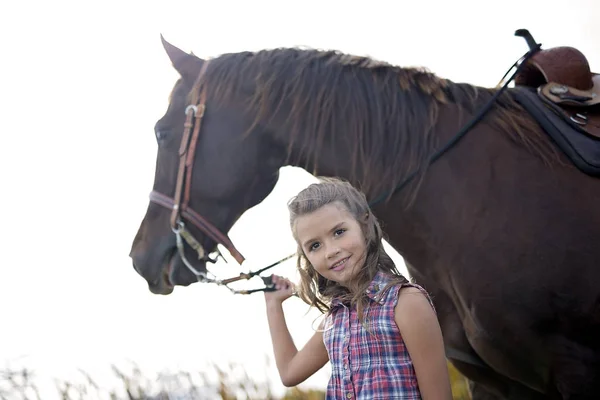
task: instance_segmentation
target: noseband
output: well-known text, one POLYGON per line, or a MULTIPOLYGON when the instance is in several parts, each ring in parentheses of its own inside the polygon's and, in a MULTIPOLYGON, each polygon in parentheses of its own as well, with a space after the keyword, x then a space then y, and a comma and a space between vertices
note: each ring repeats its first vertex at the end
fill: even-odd
MULTIPOLYGON (((246 260, 237 249, 227 235, 222 232, 189 206, 194 158, 206 105, 206 86, 201 82, 209 62, 207 59, 203 64, 191 94, 191 104, 187 106, 185 110, 186 118, 183 135, 178 154, 180 159, 175 189, 175 194, 173 198, 154 190, 150 194, 150 201, 171 210, 170 227, 176 237, 176 243, 179 255, 186 266, 197 278, 201 282, 215 283, 226 287, 230 283, 244 279, 249 279, 293 257, 293 255, 288 256, 266 267, 256 271, 247 273, 241 273, 238 277, 222 280, 208 277, 208 271, 198 271, 185 256, 184 247, 184 240, 198 255, 198 260, 215 264, 219 256, 226 261, 217 249, 217 257, 212 258, 200 243, 186 227, 186 221, 192 224, 208 237, 226 248, 235 260, 241 265, 246 260)), ((238 294, 248 294, 259 291, 270 291, 274 289, 269 277, 260 277, 265 284, 265 288, 249 290, 235 290, 228 287, 231 292, 238 294)))

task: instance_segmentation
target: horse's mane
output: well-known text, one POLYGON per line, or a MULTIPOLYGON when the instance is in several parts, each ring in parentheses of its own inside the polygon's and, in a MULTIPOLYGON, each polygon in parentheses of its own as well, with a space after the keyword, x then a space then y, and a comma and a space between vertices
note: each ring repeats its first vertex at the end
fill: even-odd
MULTIPOLYGON (((451 82, 421 68, 402 68, 369 58, 343 54, 339 52, 284 48, 264 51, 226 54, 211 60, 202 81, 210 82, 206 87, 211 102, 224 103, 240 95, 248 99, 249 114, 257 116, 255 123, 268 125, 272 118, 285 114, 286 129, 290 139, 288 153, 295 142, 301 150, 300 160, 316 163, 315 157, 324 140, 337 140, 331 135, 347 135, 350 139, 354 178, 374 176, 378 178, 362 180, 361 189, 371 193, 381 193, 390 190, 414 170, 420 168, 425 173, 427 159, 440 144, 432 133, 437 120, 440 105, 451 103, 458 105, 462 115, 461 126, 494 94, 496 90, 451 82)), ((507 90, 498 98, 497 105, 483 118, 483 122, 519 141, 546 162, 556 157, 556 152, 538 126, 523 110, 507 90)), ((314 164, 304 167, 312 173, 314 164)))

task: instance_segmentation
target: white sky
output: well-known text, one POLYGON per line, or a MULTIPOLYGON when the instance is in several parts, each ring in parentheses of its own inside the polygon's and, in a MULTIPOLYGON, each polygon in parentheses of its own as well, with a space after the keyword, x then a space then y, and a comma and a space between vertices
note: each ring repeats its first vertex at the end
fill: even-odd
MULTIPOLYGON (((296 45, 340 50, 374 57, 405 66, 422 65, 445 78, 493 87, 511 64, 527 50, 523 39, 512 36, 517 28, 527 28, 543 46, 572 45, 585 52, 594 70, 600 72, 600 29, 595 20, 600 10, 592 1, 572 1, 567 8, 564 1, 505 1, 489 9, 491 2, 476 1, 327 1, 237 1, 4 1, 0 6, 0 32, 2 56, 0 79, 0 123, 3 141, 0 151, 3 191, 1 212, 2 234, 0 359, 4 365, 35 367, 40 376, 66 376, 81 368, 100 374, 109 372, 109 364, 133 360, 148 371, 182 368, 197 371, 216 359, 243 363, 250 372, 260 369, 271 350, 262 295, 233 296, 224 289, 197 284, 166 297, 152 295, 131 266, 128 250, 146 209, 153 179, 156 146, 152 125, 166 110, 167 97, 177 77, 160 43, 159 33, 176 46, 204 57, 227 52, 296 45)), ((229 235, 252 265, 263 266, 295 251, 287 226, 286 200, 313 180, 306 172, 286 167, 272 195, 241 218, 229 235)), ((310 335, 314 312, 308 313, 298 299, 287 302, 288 320, 299 347, 310 335)), ((235 261, 212 268, 221 277, 240 273, 235 261)), ((330 371, 326 368, 305 384, 324 388, 330 371)), ((294 277, 294 264, 288 263, 273 272, 294 277)), ((260 280, 242 286, 260 285, 260 280)))

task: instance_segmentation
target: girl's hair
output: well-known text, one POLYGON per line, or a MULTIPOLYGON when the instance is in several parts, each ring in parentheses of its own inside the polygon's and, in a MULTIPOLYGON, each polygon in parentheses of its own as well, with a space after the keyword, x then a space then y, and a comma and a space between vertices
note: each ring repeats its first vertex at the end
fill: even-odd
POLYGON ((312 184, 303 190, 288 203, 292 233, 298 243, 298 239, 295 224, 298 217, 311 213, 328 204, 337 203, 346 209, 360 225, 366 242, 366 255, 363 268, 360 268, 356 275, 346 287, 333 281, 328 280, 321 276, 310 263, 299 242, 298 246, 298 260, 297 265, 301 280, 298 294, 306 302, 324 312, 329 311, 332 299, 337 298, 346 303, 356 305, 359 319, 362 319, 363 312, 370 301, 366 293, 369 285, 378 271, 396 276, 381 292, 381 295, 393 285, 409 282, 397 269, 393 261, 385 251, 383 245, 383 233, 379 223, 371 211, 365 195, 347 182, 336 178, 320 178, 320 182, 312 184))

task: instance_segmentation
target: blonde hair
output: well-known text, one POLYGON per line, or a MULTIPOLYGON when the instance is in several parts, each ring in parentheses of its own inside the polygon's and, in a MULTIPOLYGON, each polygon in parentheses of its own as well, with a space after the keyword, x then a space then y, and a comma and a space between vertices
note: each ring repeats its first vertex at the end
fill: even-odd
POLYGON ((385 251, 383 247, 383 233, 379 223, 371 211, 365 195, 346 181, 335 178, 320 178, 320 183, 311 184, 288 202, 288 208, 290 215, 290 224, 293 235, 298 244, 298 259, 297 266, 301 280, 298 295, 309 305, 318 309, 323 312, 329 312, 332 299, 337 298, 343 302, 356 306, 360 320, 369 301, 366 292, 369 285, 378 271, 394 275, 395 279, 382 290, 383 293, 393 285, 409 282, 397 269, 393 261, 385 251), (298 217, 314 212, 324 206, 333 203, 337 203, 345 208, 360 225, 366 242, 366 247, 364 267, 359 269, 355 277, 345 286, 325 278, 319 275, 306 256, 298 240, 295 224, 298 217))

